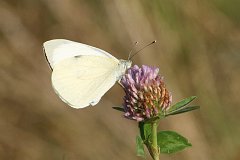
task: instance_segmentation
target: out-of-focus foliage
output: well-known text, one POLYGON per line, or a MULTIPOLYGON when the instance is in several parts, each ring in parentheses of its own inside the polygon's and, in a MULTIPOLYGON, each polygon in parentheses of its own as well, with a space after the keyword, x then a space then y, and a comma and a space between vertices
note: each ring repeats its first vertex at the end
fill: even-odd
POLYGON ((100 160, 141 159, 135 155, 135 137, 138 131, 136 122, 124 119, 121 113, 111 108, 122 103, 123 90, 117 85, 108 92, 97 106, 79 110, 68 107, 56 96, 51 86, 51 72, 42 53, 42 43, 47 40, 57 38, 64 38, 89 44, 104 49, 119 58, 126 59, 133 43, 138 40, 143 45, 156 39, 158 43, 146 49, 140 54, 134 58, 134 63, 139 65, 144 64, 160 67, 160 74, 165 76, 165 83, 172 94, 174 103, 190 95, 195 95, 199 98, 195 103, 201 106, 200 110, 178 116, 169 117, 161 122, 160 129, 169 130, 174 130, 188 138, 193 147, 169 157, 162 155, 162 159, 169 160, 173 159, 198 160, 240 160, 240 129, 239 125, 240 109, 240 86, 240 0, 130 0, 8 0, 0 0, 0 128, 0 159, 7 160, 21 160, 25 159, 38 160, 85 160, 96 159, 100 160))

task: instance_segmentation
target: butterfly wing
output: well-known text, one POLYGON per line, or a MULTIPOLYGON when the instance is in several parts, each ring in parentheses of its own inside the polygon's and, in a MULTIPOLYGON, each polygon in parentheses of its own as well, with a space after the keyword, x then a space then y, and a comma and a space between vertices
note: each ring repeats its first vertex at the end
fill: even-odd
POLYGON ((68 40, 62 39, 54 39, 52 40, 46 41, 43 45, 44 52, 47 59, 51 68, 53 69, 57 63, 67 58, 74 57, 74 56, 91 55, 97 56, 106 57, 110 58, 115 61, 118 62, 118 59, 117 59, 113 56, 105 51, 95 47, 80 43, 68 40))
POLYGON ((115 84, 117 78, 116 72, 118 65, 116 61, 109 57, 90 55, 83 55, 81 56, 77 56, 64 59, 54 65, 52 76, 52 84, 55 91, 59 96, 62 100, 72 107, 77 108, 83 108, 90 105, 94 105, 98 103, 102 96, 115 84))
POLYGON ((50 66, 53 70, 52 77, 52 84, 55 91, 64 102, 75 108, 82 108, 90 105, 94 105, 98 103, 101 98, 115 83, 118 76, 117 69, 119 62, 120 61, 110 54, 98 48, 94 47, 84 44, 63 39, 56 39, 45 42, 43 45, 45 54, 50 66))

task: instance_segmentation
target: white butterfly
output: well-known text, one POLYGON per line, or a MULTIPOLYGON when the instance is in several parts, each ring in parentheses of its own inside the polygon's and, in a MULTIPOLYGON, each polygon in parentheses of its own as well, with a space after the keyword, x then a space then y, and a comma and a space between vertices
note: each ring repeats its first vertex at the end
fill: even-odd
POLYGON ((55 91, 60 98, 66 103, 70 106, 74 108, 82 108, 86 107, 90 105, 96 105, 100 100, 103 95, 114 85, 116 81, 120 80, 122 76, 129 67, 130 69, 132 61, 128 60, 119 60, 110 54, 98 48, 93 47, 88 45, 68 40, 60 39, 56 39, 45 42, 43 45, 45 54, 50 66, 52 70, 52 85, 55 91))

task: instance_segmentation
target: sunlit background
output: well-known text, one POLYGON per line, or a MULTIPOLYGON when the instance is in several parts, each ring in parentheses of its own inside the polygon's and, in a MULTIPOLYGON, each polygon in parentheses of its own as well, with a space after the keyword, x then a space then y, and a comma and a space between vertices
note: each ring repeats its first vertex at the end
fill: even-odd
POLYGON ((80 110, 72 109, 62 102, 54 92, 51 85, 51 73, 42 51, 42 43, 50 39, 63 38, 89 44, 108 51, 117 58, 126 59, 131 48, 135 41, 139 41, 139 48, 156 39, 157 43, 146 49, 134 58, 134 64, 140 65, 145 64, 160 67, 160 73, 164 76, 167 87, 173 96, 173 103, 192 95, 198 96, 198 100, 193 103, 201 106, 201 110, 167 118, 160 123, 160 130, 174 130, 188 138, 194 146, 171 156, 161 155, 161 160, 240 160, 240 97, 240 0, 115 0, 0 0, 0 160, 140 160, 135 151, 135 137, 138 133, 137 123, 123 118, 123 114, 112 109, 113 106, 121 105, 124 93, 120 86, 116 85, 109 91, 104 96, 98 105, 80 110))

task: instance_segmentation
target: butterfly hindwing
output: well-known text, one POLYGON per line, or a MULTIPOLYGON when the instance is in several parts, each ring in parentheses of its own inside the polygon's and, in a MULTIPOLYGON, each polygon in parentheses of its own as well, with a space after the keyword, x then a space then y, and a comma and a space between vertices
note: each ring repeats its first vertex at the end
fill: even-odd
POLYGON ((83 108, 90 105, 90 104, 95 105, 108 90, 115 84, 116 80, 116 71, 118 63, 110 58, 101 56, 91 56, 77 56, 69 58, 62 60, 54 66, 52 77, 52 85, 56 92, 62 100, 71 106, 75 108, 83 108))

